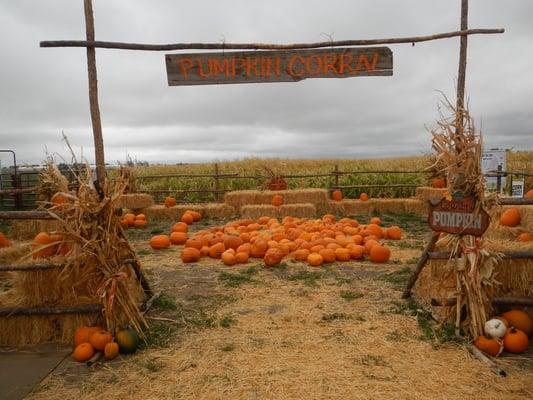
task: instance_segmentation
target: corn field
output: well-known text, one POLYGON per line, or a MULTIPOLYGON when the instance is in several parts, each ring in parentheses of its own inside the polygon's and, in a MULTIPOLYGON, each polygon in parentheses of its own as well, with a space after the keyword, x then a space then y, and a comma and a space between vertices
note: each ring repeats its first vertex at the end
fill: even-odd
MULTIPOLYGON (((331 175, 337 165, 339 172, 376 171, 428 171, 416 173, 371 173, 343 175, 338 176, 338 186, 369 185, 385 185, 379 188, 359 188, 343 189, 343 196, 349 198, 357 198, 363 191, 372 197, 409 197, 414 195, 415 187, 391 187, 387 185, 407 185, 426 186, 430 184, 433 175, 428 169, 431 164, 431 156, 416 156, 395 158, 358 160, 336 159, 293 160, 281 159, 258 159, 254 158, 228 162, 217 162, 219 175, 228 175, 251 176, 255 178, 219 177, 218 190, 240 190, 265 188, 271 176, 306 175, 331 175)), ((216 183, 212 177, 163 177, 155 179, 142 179, 143 176, 171 174, 214 175, 216 163, 139 166, 134 167, 137 178, 137 190, 141 192, 160 191, 177 191, 215 189, 216 183)), ((330 188, 336 185, 335 175, 325 176, 285 178, 290 189, 305 188, 330 188)), ((533 173, 533 151, 509 151, 507 155, 507 170, 533 173)), ((170 193, 180 201, 186 202, 201 201, 217 201, 217 195, 213 193, 170 193)), ((533 186, 533 178, 527 178, 525 187, 529 188, 533 186)), ((165 197, 164 193, 153 194, 158 201, 165 197)), ((218 199, 223 198, 221 193, 218 199)))

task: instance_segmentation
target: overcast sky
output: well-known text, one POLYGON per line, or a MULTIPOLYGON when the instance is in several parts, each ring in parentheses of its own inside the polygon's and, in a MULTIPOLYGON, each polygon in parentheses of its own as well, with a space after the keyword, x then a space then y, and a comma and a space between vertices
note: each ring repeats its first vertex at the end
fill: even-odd
MULTIPOLYGON (((128 152, 133 158, 155 162, 191 162, 242 158, 251 156, 301 158, 332 157, 356 158, 422 154, 430 151, 430 137, 425 127, 434 124, 441 90, 453 99, 458 66, 459 38, 409 45, 393 45, 394 74, 388 77, 358 77, 346 79, 310 79, 296 83, 168 87, 163 52, 143 52, 97 49, 100 104, 107 162, 124 161, 128 152)), ((196 42, 268 42, 281 43, 355 39, 421 35, 459 30, 460 0, 272 0, 265 2, 239 0, 186 2, 171 0, 94 0, 96 38, 100 40, 154 43, 196 42)), ((83 0, 0 0, 0 148, 16 150, 20 163, 41 162, 47 152, 66 154, 60 135, 63 130, 77 151, 94 161, 88 99, 85 48, 39 49, 40 40, 85 39, 83 0)), ((470 28, 506 28, 503 35, 470 36, 468 49, 467 88, 472 113, 483 129, 486 147, 533 149, 533 0, 470 0, 470 28)), ((10 157, 0 156, 4 166, 10 157)))

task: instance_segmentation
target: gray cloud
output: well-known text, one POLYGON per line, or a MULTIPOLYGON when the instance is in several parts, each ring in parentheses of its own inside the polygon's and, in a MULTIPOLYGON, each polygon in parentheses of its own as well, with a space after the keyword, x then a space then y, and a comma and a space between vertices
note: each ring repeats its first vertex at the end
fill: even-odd
MULTIPOLYGON (((419 154, 430 150, 429 135, 425 128, 436 120, 440 89, 453 99, 458 59, 458 38, 419 44, 391 46, 394 53, 394 77, 343 79, 317 79, 294 83, 206 86, 202 87, 167 87, 163 53, 97 50, 101 111, 108 162, 124 160, 126 152, 141 160, 177 162, 250 157, 357 157, 419 154)), ((328 34, 337 39, 405 36, 457 30, 460 2, 410 0, 397 2, 383 0, 335 1, 325 2, 296 0, 288 2, 207 1, 188 5, 170 0, 151 2, 132 0, 128 2, 94 0, 97 39, 152 43, 205 41, 248 42, 291 42, 328 40, 328 34)), ((83 9, 80 3, 66 0, 31 1, 19 0, 0 3, 0 55, 0 132, 3 147, 16 150, 20 161, 37 162, 44 158, 45 151, 66 154, 60 132, 65 131, 72 144, 91 160, 93 151, 88 100, 85 49, 39 49, 39 40, 82 39, 84 35, 83 9)), ((470 26, 475 27, 504 27, 506 34, 469 38, 467 89, 473 114, 483 127, 485 145, 531 149, 533 133, 532 95, 533 91, 533 26, 529 21, 533 11, 533 3, 528 0, 505 2, 493 0, 470 0, 470 26)))

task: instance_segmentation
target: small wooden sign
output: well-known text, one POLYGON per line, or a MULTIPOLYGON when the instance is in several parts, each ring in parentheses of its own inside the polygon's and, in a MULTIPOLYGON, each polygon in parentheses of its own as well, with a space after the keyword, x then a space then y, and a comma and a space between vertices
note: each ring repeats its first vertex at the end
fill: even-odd
POLYGON ((392 76, 393 60, 392 51, 387 47, 370 47, 368 48, 342 48, 299 50, 260 51, 210 53, 170 54, 165 55, 168 81, 169 86, 223 84, 281 82, 295 82, 309 78, 345 78, 361 76, 392 76))
POLYGON ((475 200, 471 197, 464 197, 464 198, 448 200, 443 199, 435 205, 431 204, 429 214, 429 225, 432 230, 438 232, 445 232, 455 234, 460 234, 480 236, 487 230, 490 222, 489 216, 485 210, 481 209, 475 212, 475 200))

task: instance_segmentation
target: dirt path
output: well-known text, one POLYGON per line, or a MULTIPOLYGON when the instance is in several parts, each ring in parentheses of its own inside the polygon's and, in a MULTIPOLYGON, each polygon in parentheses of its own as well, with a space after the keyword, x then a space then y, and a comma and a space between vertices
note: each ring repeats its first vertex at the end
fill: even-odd
POLYGON ((413 303, 400 300, 400 291, 420 251, 425 230, 413 221, 408 239, 395 249, 391 263, 377 266, 368 262, 337 264, 324 268, 313 268, 289 261, 277 268, 266 270, 257 261, 241 267, 226 267, 209 259, 195 265, 183 265, 179 260, 179 249, 155 253, 147 248, 145 240, 136 241, 136 250, 141 256, 143 267, 156 287, 164 293, 151 314, 151 347, 133 356, 120 359, 92 371, 68 361, 52 375, 31 398, 38 399, 96 398, 117 399, 474 399, 518 399, 533 398, 533 363, 525 357, 521 362, 508 359, 500 361, 510 375, 506 378, 498 378, 470 355, 461 345, 450 341, 453 336, 449 330, 433 328, 428 314, 413 303))

